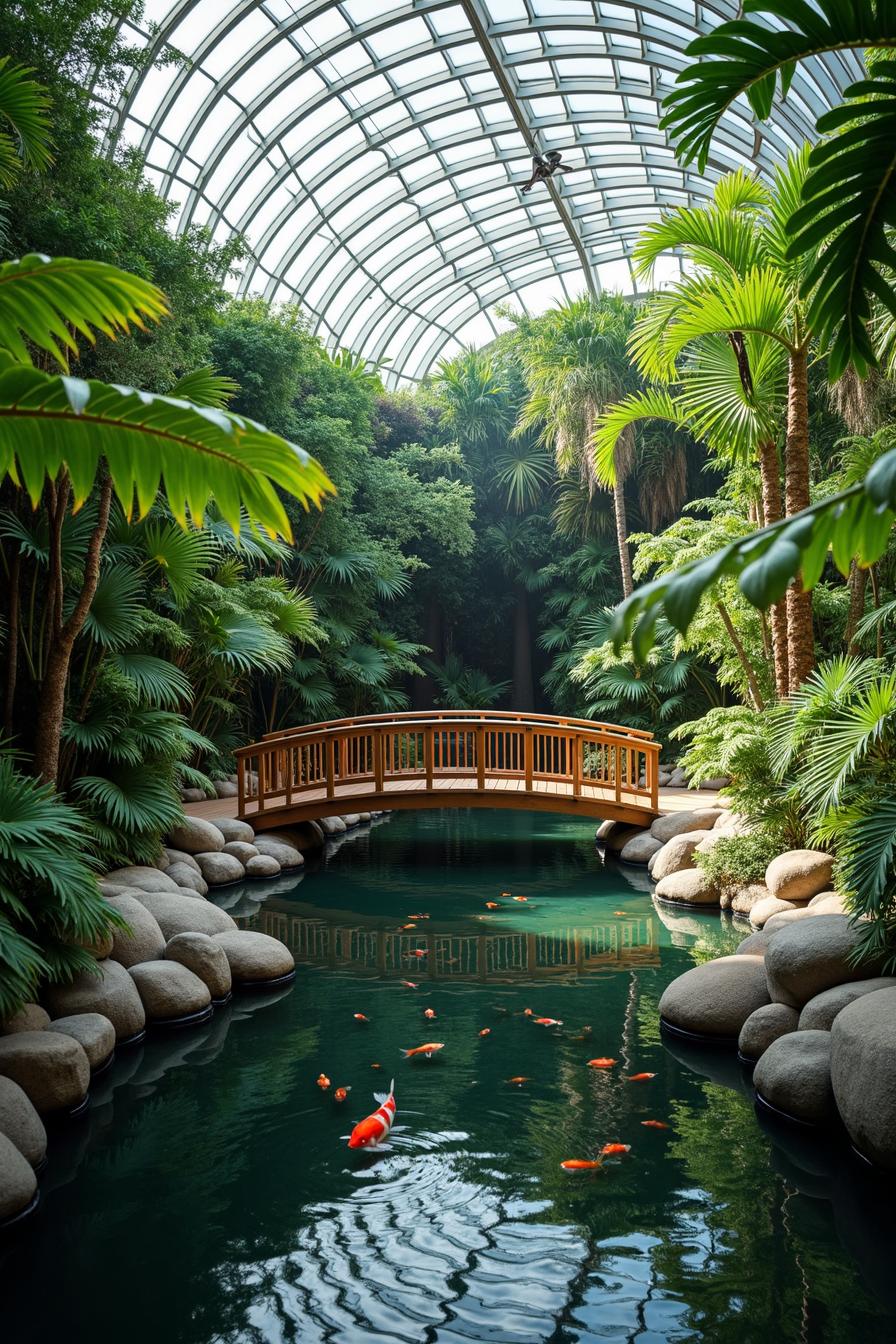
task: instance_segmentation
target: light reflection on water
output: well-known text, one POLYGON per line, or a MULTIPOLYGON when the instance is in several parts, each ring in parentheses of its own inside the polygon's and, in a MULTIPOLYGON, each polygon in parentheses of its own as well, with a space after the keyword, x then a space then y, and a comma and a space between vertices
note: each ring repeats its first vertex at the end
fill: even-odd
POLYGON ((665 1048, 658 1036, 655 1006, 666 982, 695 960, 731 950, 741 935, 715 917, 656 912, 638 870, 601 869, 585 824, 522 814, 409 814, 346 841, 304 879, 232 890, 221 897, 239 919, 288 939, 302 961, 296 986, 265 999, 239 999, 199 1030, 152 1039, 123 1058, 96 1088, 88 1121, 54 1137, 42 1211, 18 1243, 0 1251, 4 1338, 36 1344, 58 1337, 132 1344, 255 1344, 330 1341, 706 1341, 729 1343, 892 1340, 895 1319, 888 1201, 862 1181, 839 1147, 762 1131, 754 1115, 748 1083, 731 1056, 665 1048), (349 1154, 342 1140, 395 1070, 399 1113, 390 1148, 382 1154, 349 1154), (569 1177, 558 1164, 621 1140, 633 1153, 584 1178, 569 1177), (431 1038, 448 1044, 430 1064, 401 1061, 399 1050, 431 1038), (354 1089, 341 1109, 313 1085, 320 1070, 354 1089), (478 918, 501 889, 525 893, 529 902, 478 918), (564 1019, 562 1030, 538 1028, 522 1008, 564 1019), (415 910, 431 915, 420 935, 397 931, 415 910), (608 1073, 586 1068, 586 1060, 603 1054, 620 1060, 608 1073), (655 1072, 649 1084, 625 1083, 625 1073, 655 1072), (645 1130, 644 1118, 663 1118, 670 1131, 645 1130), (412 947, 428 946, 430 957, 411 964, 412 947), (56 1292, 44 1291, 48 1265, 56 1292))

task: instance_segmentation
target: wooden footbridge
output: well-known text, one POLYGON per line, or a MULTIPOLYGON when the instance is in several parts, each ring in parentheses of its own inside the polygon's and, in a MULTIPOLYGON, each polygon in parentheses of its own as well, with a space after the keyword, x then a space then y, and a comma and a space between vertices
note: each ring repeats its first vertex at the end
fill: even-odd
POLYGON ((498 711, 443 711, 352 717, 272 734, 238 751, 238 812, 258 830, 324 816, 389 809, 478 808, 514 808, 624 821, 647 826, 658 813, 659 745, 648 732, 579 719, 498 711))

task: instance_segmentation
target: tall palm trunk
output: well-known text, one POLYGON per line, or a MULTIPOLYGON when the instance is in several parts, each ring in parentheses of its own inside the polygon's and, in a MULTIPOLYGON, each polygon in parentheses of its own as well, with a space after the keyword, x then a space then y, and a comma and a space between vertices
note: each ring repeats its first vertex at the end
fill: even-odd
POLYGON ((529 609, 529 595, 523 583, 514 582, 515 605, 514 610, 513 651, 513 708, 518 711, 530 712, 534 710, 534 689, 532 665, 532 650, 529 609))
MULTIPOLYGON (((782 515, 780 471, 776 443, 772 440, 764 440, 757 446, 762 495, 763 525, 767 526, 780 520, 782 515)), ((772 649, 776 692, 779 698, 787 697, 790 689, 789 674, 787 612, 787 602, 785 596, 771 606, 772 649)))
POLYGON ((624 490, 624 475, 618 458, 613 495, 614 513, 623 592, 625 599, 632 594, 633 584, 630 554, 627 541, 628 531, 624 490))
MULTIPOLYGON (((809 433, 807 351, 803 345, 791 350, 789 365, 788 407, 785 458, 785 506, 788 517, 809 506, 809 433)), ((814 668, 814 643, 811 593, 803 590, 801 576, 797 575, 786 596, 787 609, 789 681, 789 692, 797 690, 814 668)))
POLYGON ((852 560, 850 567, 848 583, 850 600, 844 638, 848 654, 857 655, 860 651, 856 638, 856 630, 864 612, 868 571, 858 565, 857 560, 852 560))

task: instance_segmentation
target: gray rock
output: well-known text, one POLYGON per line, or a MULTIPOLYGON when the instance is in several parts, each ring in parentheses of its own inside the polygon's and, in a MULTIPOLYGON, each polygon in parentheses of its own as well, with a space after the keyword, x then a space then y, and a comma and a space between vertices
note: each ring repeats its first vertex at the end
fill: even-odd
POLYGON ((126 968, 141 961, 152 959, 160 955, 165 946, 165 939, 155 918, 136 896, 107 897, 108 902, 127 922, 127 929, 116 928, 113 937, 112 957, 117 963, 126 968))
MULTIPOLYGON (((303 853, 320 849, 325 841, 325 836, 321 825, 314 821, 307 821, 277 832, 274 838, 280 838, 290 844, 303 853)), ((369 813, 361 814, 361 819, 369 821, 373 814, 369 813)))
POLYGON ((829 888, 833 869, 833 857, 821 851, 804 849, 785 852, 773 859, 766 870, 765 883, 771 894, 779 899, 803 903, 816 894, 829 888))
POLYGON ((121 887, 153 892, 162 891, 173 891, 178 884, 167 874, 153 867, 136 865, 115 870, 107 874, 105 881, 121 887))
POLYGON ((628 841, 643 834, 645 828, 631 824, 613 821, 605 821, 598 826, 595 833, 595 841, 610 854, 620 854, 628 841))
MULTIPOLYGON (((70 984, 49 986, 45 992, 45 999, 52 1018, 99 1012, 113 1023, 118 1043, 139 1034, 145 1027, 145 1016, 142 1004, 127 970, 113 959, 97 963, 97 974, 80 973, 70 984)), ((177 901, 181 899, 170 893, 149 893, 142 898, 146 901, 177 901)))
POLYGON ((759 1060, 774 1040, 797 1030, 799 1016, 796 1010, 785 1005, 772 1003, 764 1005, 756 1010, 748 1017, 741 1030, 738 1040, 738 1048, 741 1055, 750 1060, 759 1060))
POLYGON ((658 818, 651 824, 651 835, 665 843, 679 835, 694 831, 705 831, 711 829, 721 812, 720 808, 701 808, 674 812, 658 818))
POLYGON ((859 945, 859 933, 844 916, 823 915, 805 919, 777 930, 767 950, 765 960, 770 996, 774 1001, 801 1007, 821 992, 835 985, 866 979, 879 968, 867 962, 860 965, 852 964, 852 957, 859 945))
POLYGON ((840 914, 845 915, 849 914, 844 898, 834 893, 825 893, 817 903, 809 902, 808 913, 813 916, 825 914, 840 914))
POLYGON ((90 1065, 82 1046, 70 1036, 46 1031, 20 1032, 0 1039, 0 1074, 13 1080, 22 1088, 37 1111, 42 1115, 68 1109, 82 1102, 87 1093, 90 1079, 90 1065))
POLYGON ((170 865, 167 871, 175 882, 178 889, 185 888, 205 897, 208 891, 208 886, 198 867, 194 868, 178 862, 170 865))
POLYGON ((217 798, 234 798, 238 796, 238 786, 228 780, 217 780, 213 782, 217 798))
POLYGON ((193 870, 198 876, 202 873, 193 855, 184 851, 166 847, 164 851, 168 859, 169 866, 176 863, 185 865, 193 870))
POLYGON ((202 876, 210 886, 224 885, 233 882, 242 880, 245 874, 243 864, 231 854, 220 852, 198 853, 196 857, 202 871, 202 876))
POLYGON ((210 935, 235 929, 236 925, 231 917, 212 903, 201 898, 191 899, 175 893, 151 893, 139 896, 141 902, 154 915, 166 940, 184 932, 200 932, 210 935))
POLYGON ((92 1012, 54 1019, 47 1030, 70 1036, 80 1044, 88 1059, 91 1069, 96 1069, 105 1063, 113 1052, 116 1044, 115 1028, 110 1020, 102 1014, 92 1012))
POLYGON ((800 1030, 814 1029, 831 1030, 836 1016, 849 1004, 867 994, 896 987, 896 977, 874 977, 869 979, 838 985, 824 991, 808 1001, 802 1009, 799 1021, 800 1030))
POLYGON ((769 935, 764 929, 751 934, 738 945, 737 953, 741 955, 751 955, 764 956, 769 943, 769 935))
POLYGON ((222 836, 225 842, 238 841, 250 844, 254 842, 255 833, 251 825, 244 821, 235 817, 233 818, 216 818, 214 824, 222 836))
POLYGON ((0 1222, 4 1222, 22 1213, 32 1202, 37 1192, 37 1179, 33 1168, 7 1136, 0 1132, 0 1222))
POLYGON ((147 961, 131 967, 130 972, 141 998, 148 1020, 152 1022, 163 1023, 192 1015, 208 1008, 211 1002, 211 995, 208 986, 186 966, 175 960, 147 961))
POLYGON ((45 1029, 49 1024, 50 1020, 49 1016, 41 1006, 35 1003, 25 1003, 18 1012, 4 1022, 0 1028, 0 1034, 4 1035, 22 1031, 35 1031, 45 1029))
POLYGON ((729 776, 719 776, 701 781, 697 787, 704 791, 715 792, 727 787, 732 782, 729 776))
POLYGON ((255 879, 276 877, 281 871, 281 865, 276 859, 267 854, 257 854, 248 860, 245 867, 246 877, 255 879))
POLYGON ((196 787, 189 787, 181 789, 181 800, 186 803, 194 803, 204 801, 206 796, 204 790, 196 787))
POLYGON ((345 823, 340 816, 333 816, 318 819, 318 824, 326 835, 332 835, 344 833, 346 829, 345 823))
POLYGON ((718 890, 713 881, 701 870, 695 868, 674 873, 664 878, 657 884, 654 895, 662 900, 672 901, 690 905, 706 905, 717 906, 719 902, 718 890))
POLYGON ((795 908, 791 903, 780 900, 773 896, 769 895, 753 903, 749 911, 750 924, 757 928, 762 928, 768 919, 779 913, 789 913, 795 908))
POLYGON ((715 959, 692 968, 676 979, 666 988, 659 1002, 659 1014, 674 1027, 700 1035, 730 1038, 736 1038, 747 1019, 755 1010, 769 1003, 763 958, 754 956, 734 955, 715 959))
POLYGON ((225 838, 220 828, 211 822, 197 817, 185 816, 182 821, 170 831, 168 838, 169 843, 172 847, 193 854, 218 851, 224 848, 225 838))
POLYGON ((658 882, 673 874, 696 868, 693 856, 698 845, 708 832, 698 830, 681 834, 663 844, 653 863, 652 876, 658 882))
POLYGON ((360 814, 345 814, 342 818, 347 828, 352 828, 360 823, 360 814))
POLYGON ((765 920, 763 928, 771 932, 776 929, 809 917, 811 912, 805 906, 775 913, 765 920))
POLYGON ((650 834, 649 829, 635 835, 626 842, 619 855, 621 861, 634 864, 648 864, 651 860, 662 848, 661 843, 650 834))
POLYGON ((754 907, 762 900, 768 898, 769 894, 763 884, 744 884, 737 888, 732 897, 731 908, 735 914, 744 915, 749 915, 754 907))
POLYGON ((249 859, 257 856, 259 852, 254 843, 242 841, 228 841, 224 847, 223 853, 234 856, 244 867, 249 859))
POLYGON ((11 1078, 0 1076, 0 1134, 9 1139, 32 1167, 40 1165, 46 1155, 47 1137, 45 1128, 35 1108, 20 1085, 11 1078))
POLYGON ((831 1083, 831 1035, 828 1031, 798 1031, 780 1036, 769 1045, 757 1063, 753 1078, 754 1086, 761 1097, 789 1116, 813 1124, 823 1124, 835 1118, 834 1096, 831 1083))
POLYGON ((197 933, 183 933, 169 940, 165 952, 165 957, 186 967, 206 985, 213 1000, 225 1000, 231 992, 232 982, 230 966, 223 948, 212 937, 197 933))
POLYGON ((838 1109, 854 1146, 868 1159, 889 1170, 896 1170, 896 989, 890 988, 863 996, 837 1013, 831 1031, 832 1054, 831 1063, 833 1090, 838 1109))
POLYGON ((275 859, 283 869, 292 869, 304 866, 304 857, 298 850, 278 839, 273 839, 266 835, 256 836, 255 845, 261 855, 265 855, 275 859))
POLYGON ((808 908, 813 909, 826 900, 831 897, 835 897, 841 899, 836 891, 829 889, 821 892, 812 897, 808 902, 808 908))
POLYGON ((267 935, 250 931, 235 931, 216 935, 214 940, 222 947, 229 963, 234 984, 250 983, 280 978, 294 970, 294 958, 288 948, 278 940, 267 935))

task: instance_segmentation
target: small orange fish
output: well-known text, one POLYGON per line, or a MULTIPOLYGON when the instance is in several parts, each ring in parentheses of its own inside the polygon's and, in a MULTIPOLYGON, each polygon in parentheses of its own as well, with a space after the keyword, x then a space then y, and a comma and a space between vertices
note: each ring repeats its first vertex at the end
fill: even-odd
POLYGON ((494 910, 500 908, 499 903, 494 901, 486 902, 486 908, 489 910, 494 910))
POLYGON ((603 1164, 598 1160, 570 1159, 560 1163, 561 1168, 567 1171, 588 1171, 600 1169, 603 1164))
POLYGON ((362 1013, 358 1012, 353 1014, 354 1020, 364 1023, 368 1023, 370 1020, 367 1016, 362 1013))
POLYGON ((415 913, 407 916, 408 919, 413 920, 427 920, 431 917, 429 913, 415 913))
POLYGON ((334 1100, 339 1103, 344 1102, 348 1094, 351 1090, 351 1086, 340 1086, 334 1093, 334 1100))
POLYGON ((433 1008, 429 1007, 424 1010, 424 1017, 429 1020, 434 1020, 436 1017, 436 1013, 433 1008))
POLYGON ((548 1017, 540 1017, 535 1019, 536 1024, 546 1026, 559 1026, 563 1024, 562 1020, 555 1019, 548 1017))
POLYGON ((378 1070, 382 1068, 381 1063, 375 1062, 370 1065, 371 1069, 378 1070))
POLYGON ((507 899, 505 898, 510 898, 511 894, 509 891, 502 891, 500 894, 502 898, 507 899))
POLYGON ((530 1017, 533 1016, 533 1010, 530 1008, 526 1008, 523 1010, 523 1014, 530 1017))
POLYGON ((417 1047, 409 1049, 401 1049, 400 1053, 407 1059, 422 1055, 427 1058, 431 1058, 434 1053, 444 1049, 444 1043, 426 1043, 417 1047))
POLYGON ((419 987, 417 983, 406 980, 402 980, 401 983, 403 986, 411 989, 415 989, 419 987))
POLYGON ((627 912, 621 911, 614 911, 612 915, 619 917, 624 917, 627 912))
POLYGON ((399 931, 405 931, 414 930, 416 926, 412 923, 410 923, 400 927, 399 931))
POLYGON ((331 1085, 331 1079, 321 1072, 316 1081, 317 1085, 321 1090, 327 1090, 331 1085))
POLYGON ((523 903, 527 902, 528 898, 524 896, 519 895, 512 898, 515 902, 523 903))
POLYGON ((642 1072, 634 1075, 628 1076, 627 1081, 646 1081, 655 1078, 656 1074, 651 1072, 642 1072))
POLYGON ((626 1154, 631 1151, 631 1145, 619 1143, 612 1143, 604 1145, 601 1151, 601 1156, 613 1156, 626 1154))
POLYGON ((640 1122, 642 1126, 658 1130, 668 1130, 671 1126, 664 1122, 657 1120, 649 1119, 640 1122))
POLYGON ((480 1030, 478 1034, 481 1037, 485 1037, 491 1034, 491 1029, 487 1028, 483 1028, 485 1029, 480 1030))
POLYGON ((617 1059, 606 1057, 600 1057, 588 1061, 588 1067, 600 1069, 607 1069, 613 1066, 617 1063, 617 1059))
POLYGON ((413 949, 409 955, 419 958, 427 957, 428 953, 428 950, 424 949, 413 949))
POLYGON ((528 1076, 516 1076, 506 1080, 508 1084, 520 1086, 531 1080, 528 1076))

